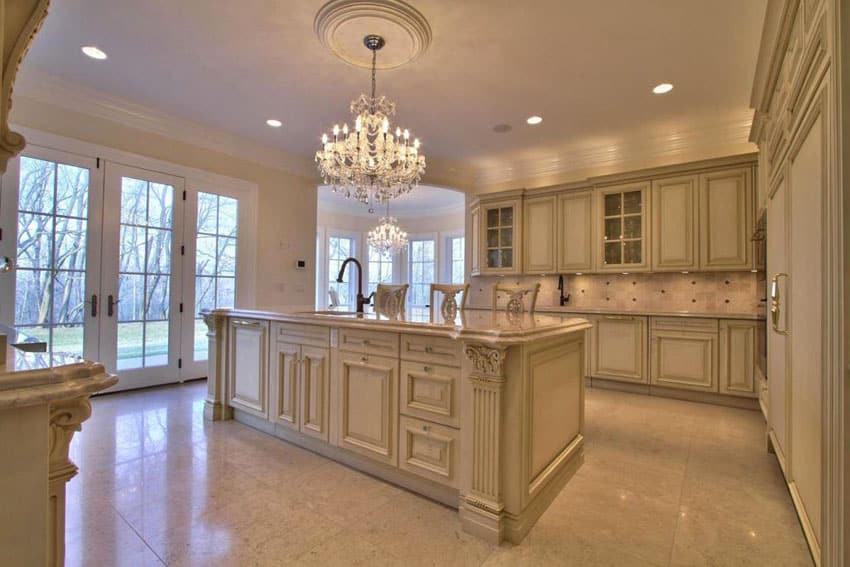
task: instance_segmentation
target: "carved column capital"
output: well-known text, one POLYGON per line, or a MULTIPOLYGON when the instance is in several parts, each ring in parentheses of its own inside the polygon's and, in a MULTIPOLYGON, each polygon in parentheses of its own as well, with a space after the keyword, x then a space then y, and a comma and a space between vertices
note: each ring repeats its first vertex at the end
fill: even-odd
POLYGON ((491 383, 504 382, 504 363, 506 351, 506 347, 496 347, 480 344, 467 344, 464 349, 465 354, 472 364, 473 370, 469 377, 474 380, 491 383))
POLYGON ((210 311, 203 311, 201 314, 202 318, 208 329, 208 336, 211 335, 217 334, 222 328, 226 319, 224 315, 210 311))
POLYGON ((50 409, 49 434, 49 481, 60 480, 67 481, 75 475, 78 469, 69 457, 69 446, 75 432, 80 431, 82 423, 91 416, 91 405, 88 397, 65 400, 51 404, 50 409))

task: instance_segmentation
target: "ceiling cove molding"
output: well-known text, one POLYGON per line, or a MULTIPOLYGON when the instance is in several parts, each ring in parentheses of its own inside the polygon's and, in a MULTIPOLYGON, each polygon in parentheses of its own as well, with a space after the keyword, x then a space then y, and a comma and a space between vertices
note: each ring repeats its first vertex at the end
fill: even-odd
MULTIPOLYGON (((402 221, 426 218, 443 217, 450 215, 463 215, 466 207, 465 203, 462 204, 435 208, 430 207, 425 211, 413 213, 401 212, 393 211, 391 206, 390 215, 402 221)), ((364 218, 373 218, 377 220, 386 215, 386 210, 382 208, 376 208, 373 213, 369 213, 365 204, 362 209, 354 209, 342 202, 338 203, 319 200, 318 207, 321 211, 364 218)))
POLYGON ((247 140, 234 134, 171 115, 150 107, 79 84, 29 67, 20 77, 16 87, 16 100, 21 98, 28 99, 114 122, 125 126, 255 163, 304 177, 319 177, 311 159, 292 155, 279 149, 247 140))

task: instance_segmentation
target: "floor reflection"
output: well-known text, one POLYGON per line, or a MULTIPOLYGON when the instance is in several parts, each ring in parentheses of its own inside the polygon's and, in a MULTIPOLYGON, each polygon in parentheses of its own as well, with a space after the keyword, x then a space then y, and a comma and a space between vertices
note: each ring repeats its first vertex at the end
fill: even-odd
POLYGON ((93 414, 73 440, 70 454, 82 471, 67 485, 67 566, 154 565, 409 565, 545 565, 811 565, 810 559, 775 459, 764 451, 761 416, 754 412, 598 390, 587 390, 586 462, 521 545, 494 548, 462 532, 455 512, 232 421, 209 423, 203 419, 204 383, 191 384, 103 396, 93 399, 93 414))

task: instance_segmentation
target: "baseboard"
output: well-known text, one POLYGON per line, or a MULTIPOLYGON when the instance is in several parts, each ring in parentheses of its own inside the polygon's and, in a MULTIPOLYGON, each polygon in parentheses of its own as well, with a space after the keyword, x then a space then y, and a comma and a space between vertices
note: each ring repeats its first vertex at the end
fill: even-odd
POLYGON ((803 504, 795 483, 792 481, 787 484, 799 520, 805 537, 807 541, 812 558, 816 567, 821 567, 821 548, 814 533, 813 527, 803 504))
POLYGON ((758 398, 751 398, 706 392, 702 392, 642 384, 631 383, 602 378, 590 377, 589 384, 591 388, 606 389, 648 395, 723 406, 758 411, 760 410, 758 398))
POLYGON ((376 462, 368 458, 306 435, 237 409, 233 409, 233 418, 241 423, 322 456, 440 503, 453 508, 459 508, 459 493, 457 489, 450 488, 382 463, 376 462))

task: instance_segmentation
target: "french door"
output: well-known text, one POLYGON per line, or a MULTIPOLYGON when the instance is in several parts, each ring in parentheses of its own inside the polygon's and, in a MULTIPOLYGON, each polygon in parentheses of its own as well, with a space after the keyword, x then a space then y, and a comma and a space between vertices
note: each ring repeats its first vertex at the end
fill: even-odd
POLYGON ((182 178, 107 162, 105 169, 102 274, 100 317, 100 360, 119 374, 121 389, 154 385, 173 381, 180 373, 181 359, 182 267, 184 182, 182 178))
POLYGON ((238 230, 246 221, 238 196, 202 185, 188 189, 182 177, 29 145, 22 156, 10 162, 0 192, 0 254, 11 258, 16 269, 0 276, 0 321, 15 326, 47 345, 50 352, 72 353, 103 364, 120 378, 113 390, 123 390, 203 377, 207 374, 206 328, 198 313, 202 309, 236 305, 238 230))

